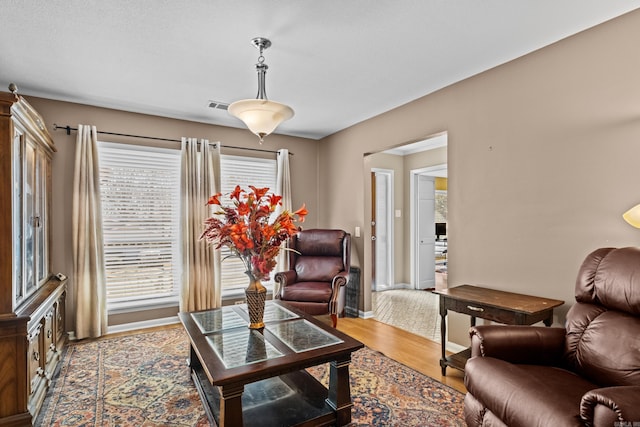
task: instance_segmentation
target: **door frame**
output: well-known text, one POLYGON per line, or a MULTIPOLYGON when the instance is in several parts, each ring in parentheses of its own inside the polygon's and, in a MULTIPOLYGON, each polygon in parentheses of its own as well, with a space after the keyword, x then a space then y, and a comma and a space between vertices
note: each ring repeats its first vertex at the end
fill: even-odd
MULTIPOLYGON (((418 266, 417 262, 418 250, 418 246, 419 242, 416 235, 417 231, 418 205, 416 202, 418 189, 417 180, 419 175, 438 176, 435 172, 440 172, 448 169, 448 163, 422 168, 410 170, 410 212, 411 216, 410 221, 410 236, 411 240, 410 245, 410 259, 411 285, 413 289, 418 289, 417 276, 418 276, 417 271, 418 266)), ((435 258, 435 250, 434 252, 434 260, 435 258)))
POLYGON ((379 291, 393 289, 395 284, 394 259, 395 255, 394 248, 395 244, 394 229, 394 218, 393 214, 394 210, 394 170, 381 168, 371 168, 372 180, 372 213, 371 235, 377 237, 379 230, 378 225, 373 223, 377 218, 376 212, 378 203, 377 190, 377 186, 375 182, 375 175, 378 174, 388 176, 388 191, 386 195, 386 219, 388 226, 387 245, 388 249, 386 254, 388 270, 387 271, 390 283, 384 287, 380 287, 377 282, 376 273, 377 263, 375 263, 378 246, 372 237, 372 291, 379 291))

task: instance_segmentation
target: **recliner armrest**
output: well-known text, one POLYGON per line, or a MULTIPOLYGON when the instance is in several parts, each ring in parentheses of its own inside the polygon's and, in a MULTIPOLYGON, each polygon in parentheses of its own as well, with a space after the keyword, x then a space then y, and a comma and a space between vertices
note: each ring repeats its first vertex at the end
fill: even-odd
POLYGON ((586 393, 582 398, 580 406, 580 416, 587 424, 594 427, 612 426, 616 422, 627 422, 631 423, 640 422, 640 405, 638 405, 638 396, 640 396, 640 386, 616 386, 610 387, 595 389, 586 393))
POLYGON ((509 325, 479 325, 470 328, 472 357, 477 356, 492 357, 518 364, 531 364, 557 366, 561 366, 564 349, 565 336, 566 332, 564 328, 557 328, 509 325))

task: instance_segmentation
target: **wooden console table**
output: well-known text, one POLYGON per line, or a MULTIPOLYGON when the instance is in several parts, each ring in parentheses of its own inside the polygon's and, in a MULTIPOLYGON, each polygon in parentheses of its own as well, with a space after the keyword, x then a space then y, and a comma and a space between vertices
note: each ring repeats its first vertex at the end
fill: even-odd
POLYGON ((564 301, 495 290, 471 285, 463 285, 433 292, 439 295, 439 299, 441 322, 441 347, 442 353, 440 363, 442 375, 446 375, 446 367, 450 366, 463 371, 466 361, 470 356, 471 352, 470 348, 450 356, 446 356, 446 318, 448 310, 450 310, 471 316, 471 326, 475 326, 477 317, 505 324, 516 325, 530 325, 542 321, 547 326, 551 326, 553 319, 553 308, 563 305, 564 301))

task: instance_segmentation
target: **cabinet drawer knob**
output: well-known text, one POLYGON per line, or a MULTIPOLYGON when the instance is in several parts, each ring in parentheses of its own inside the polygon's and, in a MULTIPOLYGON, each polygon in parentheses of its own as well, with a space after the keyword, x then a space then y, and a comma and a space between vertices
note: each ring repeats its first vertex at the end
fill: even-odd
POLYGON ((33 354, 33 358, 35 361, 39 361, 40 357, 39 353, 38 351, 34 351, 33 354))
POLYGON ((484 310, 484 309, 480 307, 477 307, 469 305, 466 307, 470 310, 478 312, 483 312, 484 310))

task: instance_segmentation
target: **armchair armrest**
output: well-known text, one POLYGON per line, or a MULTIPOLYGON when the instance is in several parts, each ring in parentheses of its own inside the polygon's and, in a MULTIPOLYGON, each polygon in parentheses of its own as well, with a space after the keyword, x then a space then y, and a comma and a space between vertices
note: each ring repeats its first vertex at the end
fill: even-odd
POLYGON ((276 290, 274 290, 274 298, 279 299, 282 289, 289 284, 295 283, 297 279, 297 274, 295 270, 288 270, 286 271, 279 272, 274 275, 274 280, 278 286, 276 290))
POLYGON ((588 425, 596 427, 613 426, 617 421, 621 425, 628 425, 621 422, 633 423, 640 422, 640 405, 638 405, 638 396, 640 396, 640 386, 617 386, 611 387, 595 389, 588 392, 582 397, 580 408, 580 416, 588 425))
POLYGON ((481 325, 470 328, 472 356, 492 357, 519 364, 532 364, 558 366, 562 365, 565 336, 566 332, 564 328, 556 328, 509 325, 481 325))
POLYGON ((334 328, 336 325, 336 320, 337 316, 343 312, 344 308, 344 297, 345 291, 344 286, 348 283, 349 273, 348 271, 341 271, 333 278, 332 283, 332 293, 331 298, 329 302, 329 311, 332 315, 333 323, 334 328))
POLYGON ((338 290, 343 286, 347 284, 349 276, 349 272, 347 271, 340 271, 333 279, 332 284, 333 291, 335 294, 336 290, 338 290))

